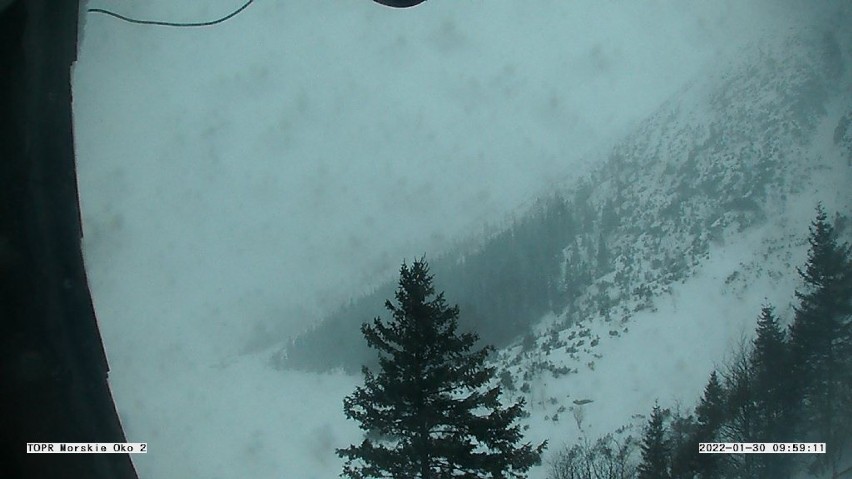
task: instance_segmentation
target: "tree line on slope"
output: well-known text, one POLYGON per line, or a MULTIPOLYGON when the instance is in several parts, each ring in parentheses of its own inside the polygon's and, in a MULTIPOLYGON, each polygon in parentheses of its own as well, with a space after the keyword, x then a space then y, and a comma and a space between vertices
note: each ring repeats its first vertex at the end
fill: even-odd
MULTIPOLYGON (((432 261, 431 266, 441 280, 441 287, 449 296, 460 299, 459 306, 465 313, 460 320, 464 328, 480 332, 482 340, 497 347, 503 347, 527 333, 531 324, 547 313, 561 311, 576 292, 583 290, 606 266, 597 264, 596 260, 608 262, 609 258, 599 252, 602 239, 592 240, 592 225, 600 221, 601 212, 581 198, 566 199, 558 194, 537 203, 531 211, 512 223, 510 227, 487 238, 472 252, 447 254, 432 261)), ((308 370, 324 370, 339 367, 350 373, 358 372, 362 364, 376 365, 375 357, 359 338, 359 328, 362 322, 379 314, 385 299, 393 294, 393 284, 388 282, 369 294, 351 302, 326 318, 313 329, 295 338, 279 355, 279 366, 308 370)))
MULTIPOLYGON (((441 287, 451 296, 458 299, 464 314, 460 319, 462 326, 480 332, 483 340, 499 348, 506 347, 529 332, 531 325, 548 313, 564 316, 563 326, 567 327, 577 318, 597 313, 629 315, 630 311, 617 312, 613 307, 622 299, 632 295, 640 304, 635 310, 651 306, 651 297, 664 286, 683 277, 705 256, 712 238, 733 222, 744 228, 763 212, 755 202, 751 207, 756 211, 743 212, 726 200, 748 190, 762 191, 761 182, 752 184, 748 177, 734 186, 720 173, 700 177, 732 191, 713 200, 701 195, 691 197, 697 190, 683 186, 692 181, 698 181, 698 173, 685 167, 679 174, 683 191, 661 203, 648 200, 643 181, 603 181, 612 168, 622 168, 621 175, 636 174, 639 168, 613 161, 607 170, 589 180, 580 181, 563 196, 558 193, 541 200, 503 230, 484 236, 476 247, 463 246, 434 259, 431 264, 441 281, 441 287), (666 205, 684 204, 689 197, 690 210, 673 209, 666 205), (598 285, 593 294, 589 288, 594 284, 598 285)), ((354 374, 362 364, 375 364, 375 358, 359 338, 358 326, 381 311, 384 298, 393 293, 393 283, 389 281, 372 292, 351 301, 290 341, 276 358, 279 367, 318 371, 340 368, 354 374)))
POLYGON ((852 250, 848 243, 840 243, 821 205, 810 228, 808 258, 804 268, 797 270, 803 285, 796 293, 797 304, 791 324, 785 331, 771 305, 764 305, 758 317, 755 340, 741 347, 721 371, 713 371, 693 415, 654 407, 640 443, 630 439, 616 444, 610 435, 592 444, 584 443, 562 451, 552 464, 551 479, 787 479, 801 470, 817 477, 841 478, 851 473, 852 431, 852 250), (735 442, 748 443, 771 442, 825 442, 825 454, 698 454, 698 444, 708 442, 735 442))

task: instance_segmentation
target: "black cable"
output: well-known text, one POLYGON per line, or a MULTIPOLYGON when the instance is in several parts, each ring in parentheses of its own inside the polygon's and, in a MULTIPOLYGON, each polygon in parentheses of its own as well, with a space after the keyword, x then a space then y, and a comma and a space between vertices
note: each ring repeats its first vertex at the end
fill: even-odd
POLYGON ((244 5, 231 13, 221 18, 212 21, 192 23, 172 22, 144 20, 133 19, 113 12, 108 10, 97 8, 89 8, 86 12, 93 13, 100 13, 111 16, 130 23, 146 25, 151 25, 175 27, 202 27, 215 25, 224 22, 237 15, 247 8, 255 0, 248 0, 244 5))

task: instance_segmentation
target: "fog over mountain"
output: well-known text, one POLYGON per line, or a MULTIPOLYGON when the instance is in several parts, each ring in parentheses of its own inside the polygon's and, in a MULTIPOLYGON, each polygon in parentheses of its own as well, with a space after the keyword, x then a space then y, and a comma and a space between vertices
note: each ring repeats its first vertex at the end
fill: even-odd
MULTIPOLYGON (((519 378, 541 364, 520 349, 522 336, 529 333, 541 355, 572 334, 601 335, 600 352, 580 348, 548 359, 550 369, 583 369, 567 376, 532 375, 530 437, 562 444, 584 433, 604 433, 649 409, 655 398, 695 400, 710 368, 752 321, 764 296, 776 300, 783 311, 796 284, 789 272, 804 259, 803 239, 817 200, 833 213, 850 214, 852 107, 850 8, 844 1, 544 1, 531 5, 506 0, 459 2, 434 0, 401 12, 368 2, 303 2, 260 2, 215 29, 148 28, 89 15, 74 74, 75 136, 89 278, 111 368, 111 386, 130 441, 148 441, 152 453, 134 458, 141 477, 332 477, 341 470, 332 450, 358 438, 358 430, 343 418, 340 401, 360 379, 353 375, 274 370, 271 363, 291 340, 393 278, 401 261, 423 254, 475 256, 469 248, 524 222, 537 200, 560 193, 577 221, 570 241, 558 246, 560 281, 570 278, 562 263, 581 265, 571 298, 522 319, 498 355, 499 365, 519 378), (554 411, 580 397, 592 399, 583 432, 552 422, 554 411), (672 374, 621 392, 637 356, 672 374), (602 238, 609 249, 610 271, 593 264, 602 238), (682 337, 707 340, 699 352, 677 349, 682 337), (713 327, 715 317, 741 309, 749 313, 713 327), (676 321, 690 303, 699 316, 687 324, 676 321), (618 221, 605 227, 600 214, 608 206, 618 221), (659 348, 658 339, 669 345, 666 357, 646 351, 659 348)), ((160 1, 120 5, 129 16, 176 20, 210 18, 234 8, 229 1, 190 3, 160 1)), ((529 477, 546 477, 546 468, 537 468, 529 477)))

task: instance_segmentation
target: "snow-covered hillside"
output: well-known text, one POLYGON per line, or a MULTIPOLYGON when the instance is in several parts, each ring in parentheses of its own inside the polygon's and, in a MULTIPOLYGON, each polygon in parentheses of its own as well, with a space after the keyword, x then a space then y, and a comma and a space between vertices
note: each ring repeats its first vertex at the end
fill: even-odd
MULTIPOLYGON (((761 303, 768 299, 786 317, 805 249, 804 238, 818 200, 833 214, 852 212, 852 8, 843 2, 714 2, 686 7, 683 2, 543 2, 540 12, 508 1, 460 4, 455 11, 434 0, 405 18, 365 5, 264 2, 221 29, 195 33, 138 29, 89 17, 75 80, 75 113, 87 264, 112 371, 111 383, 129 441, 150 443, 149 455, 133 457, 142 477, 337 477, 341 464, 332 451, 359 439, 360 431, 343 417, 341 400, 360 380, 340 373, 312 374, 272 369, 272 349, 239 354, 249 344, 264 344, 284 331, 302 329, 347 297, 357 295, 396 268, 403 255, 442 249, 486 220, 498 220, 541 191, 555 188, 596 214, 585 231, 563 249, 566 260, 590 267, 590 283, 564 310, 540 319, 531 338, 499 351, 495 361, 529 397, 528 439, 550 439, 551 452, 583 435, 593 438, 625 424, 640 423, 654 401, 692 405, 711 370, 742 337, 750 335, 761 303), (602 240, 608 251, 608 266, 594 264, 602 240), (622 37, 595 36, 601 22, 622 37), (579 46, 555 48, 556 38, 579 46)), ((183 14, 175 4, 164 2, 162 12, 183 14)), ((530 472, 533 479, 546 478, 545 465, 530 472)))
POLYGON ((593 439, 625 425, 640 425, 656 400, 669 407, 693 407, 710 373, 744 341, 751 340, 761 303, 774 304, 783 318, 790 319, 795 289, 800 286, 795 268, 805 263, 807 228, 820 201, 831 211, 848 216, 852 210, 852 156, 844 141, 852 111, 851 28, 820 23, 821 28, 798 28, 781 35, 764 37, 729 63, 716 67, 688 86, 615 148, 582 189, 602 217, 586 235, 564 251, 592 264, 596 238, 602 236, 613 262, 562 314, 545 316, 537 326, 534 346, 529 339, 502 352, 497 362, 512 374, 515 385, 530 392, 535 438, 593 439))

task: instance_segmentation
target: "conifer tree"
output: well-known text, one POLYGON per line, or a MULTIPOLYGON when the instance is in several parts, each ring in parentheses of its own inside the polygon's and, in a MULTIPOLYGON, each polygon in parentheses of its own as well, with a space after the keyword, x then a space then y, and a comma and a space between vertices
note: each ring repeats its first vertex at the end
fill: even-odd
POLYGON ((473 349, 478 338, 474 333, 457 333, 458 306, 448 307, 442 293, 436 295, 427 263, 422 257, 410 267, 403 263, 394 303, 385 302, 393 318, 387 324, 379 318, 361 328, 369 345, 380 353, 378 374, 363 367, 364 384, 343 400, 346 416, 359 422, 362 429, 376 433, 368 436, 360 444, 337 450, 338 455, 346 459, 343 475, 353 478, 377 477, 434 479, 457 478, 523 478, 526 471, 539 461, 545 445, 519 444, 523 437, 516 421, 523 413, 523 399, 506 408, 500 404, 501 386, 486 387, 493 382, 494 369, 483 365, 491 348, 473 349))
POLYGON ((785 427, 793 421, 790 388, 790 361, 784 333, 770 305, 764 305, 759 316, 751 359, 755 389, 755 397, 761 417, 757 433, 761 436, 752 439, 761 442, 788 442, 793 440, 789 431, 785 431, 785 427))
MULTIPOLYGON (((754 385, 753 394, 756 407, 756 424, 754 429, 756 436, 751 440, 757 442, 791 442, 795 439, 792 427, 796 420, 794 414, 795 398, 791 395, 790 368, 788 349, 783 332, 771 306, 767 304, 762 307, 757 326, 756 335, 751 353, 752 376, 754 385)), ((760 478, 772 479, 788 475, 792 466, 791 457, 787 455, 756 455, 756 468, 760 478)))
MULTIPOLYGON (((697 442, 717 442, 719 438, 719 430, 725 418, 725 392, 719 380, 717 373, 714 369, 710 376, 703 395, 696 408, 697 426, 697 442)), ((721 456, 714 454, 696 454, 695 463, 695 469, 701 479, 716 479, 721 477, 721 456)))
POLYGON ((709 378, 708 383, 705 387, 703 396, 696 408, 696 414, 700 431, 706 436, 702 438, 702 442, 713 442, 718 438, 717 431, 724 418, 725 399, 724 392, 716 371, 714 369, 709 378))
POLYGON ((678 408, 670 412, 668 435, 671 454, 670 467, 670 474, 673 478, 682 479, 691 479, 695 477, 697 466, 698 444, 697 424, 694 415, 682 413, 678 408))
POLYGON ((653 409, 642 440, 641 449, 642 460, 638 470, 638 479, 671 479, 669 467, 670 457, 669 447, 666 438, 666 433, 664 424, 665 418, 665 412, 656 404, 653 409))
POLYGON ((827 470, 837 468, 838 453, 848 445, 852 428, 852 354, 852 339, 850 335, 850 322, 852 318, 852 263, 849 244, 838 244, 833 226, 829 223, 824 209, 819 204, 816 217, 810 227, 808 259, 804 269, 798 270, 805 287, 795 292, 799 302, 790 331, 790 343, 797 391, 802 398, 803 433, 812 433, 813 437, 834 445, 825 455, 819 455, 816 465, 818 469, 827 470))

